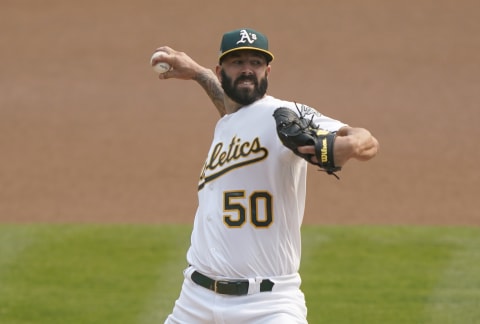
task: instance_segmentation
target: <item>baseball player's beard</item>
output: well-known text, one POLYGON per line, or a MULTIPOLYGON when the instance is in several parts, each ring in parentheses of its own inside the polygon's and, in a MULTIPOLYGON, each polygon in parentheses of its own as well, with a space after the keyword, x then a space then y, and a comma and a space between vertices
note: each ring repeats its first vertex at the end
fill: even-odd
POLYGON ((226 95, 236 102, 242 105, 248 105, 262 98, 265 94, 267 90, 268 86, 268 80, 266 76, 259 81, 254 75, 248 76, 242 76, 238 78, 233 82, 231 78, 227 76, 223 69, 221 72, 222 78, 221 84, 224 91, 226 95), (244 81, 249 81, 253 82, 254 86, 254 90, 244 89, 246 88, 239 89, 238 84, 244 81))

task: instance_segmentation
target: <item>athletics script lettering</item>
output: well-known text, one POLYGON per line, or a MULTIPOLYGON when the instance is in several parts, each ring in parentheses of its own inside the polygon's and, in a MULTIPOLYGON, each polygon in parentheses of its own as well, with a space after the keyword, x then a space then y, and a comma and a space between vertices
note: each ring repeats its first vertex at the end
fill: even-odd
POLYGON ((268 154, 268 150, 262 146, 258 137, 257 137, 251 141, 243 141, 235 136, 234 136, 228 145, 226 143, 220 142, 215 145, 210 155, 207 159, 201 173, 198 190, 201 190, 205 185, 207 183, 216 179, 229 172, 244 166, 259 162, 267 158, 268 154))

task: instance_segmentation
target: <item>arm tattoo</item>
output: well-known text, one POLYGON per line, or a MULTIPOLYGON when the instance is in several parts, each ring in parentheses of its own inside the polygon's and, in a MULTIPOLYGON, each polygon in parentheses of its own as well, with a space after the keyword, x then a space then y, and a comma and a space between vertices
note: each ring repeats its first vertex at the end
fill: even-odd
POLYGON ((204 72, 202 72, 196 75, 194 78, 195 81, 200 84, 207 94, 221 116, 224 116, 226 113, 224 102, 224 93, 220 83, 214 74, 211 70, 207 70, 204 72))

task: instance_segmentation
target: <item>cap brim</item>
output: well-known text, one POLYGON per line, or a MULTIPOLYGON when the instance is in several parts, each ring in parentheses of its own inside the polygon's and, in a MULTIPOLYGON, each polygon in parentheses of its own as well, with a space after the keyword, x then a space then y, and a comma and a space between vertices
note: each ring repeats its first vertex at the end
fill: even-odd
POLYGON ((274 57, 274 55, 270 52, 266 50, 260 49, 256 47, 237 47, 232 49, 231 49, 222 53, 219 57, 219 61, 221 61, 224 56, 230 53, 240 50, 251 50, 255 51, 260 52, 266 55, 267 59, 267 62, 269 62, 273 61, 274 57))

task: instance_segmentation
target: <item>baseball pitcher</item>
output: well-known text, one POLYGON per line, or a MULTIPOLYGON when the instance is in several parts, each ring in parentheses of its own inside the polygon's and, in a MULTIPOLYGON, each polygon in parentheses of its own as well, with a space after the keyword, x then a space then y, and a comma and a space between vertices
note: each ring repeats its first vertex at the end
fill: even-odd
POLYGON ((307 163, 315 164, 328 175, 338 176, 347 161, 352 159, 369 160, 377 154, 378 142, 367 129, 351 127, 340 121, 327 117, 308 105, 280 99, 267 95, 268 81, 274 56, 269 50, 267 36, 248 27, 225 33, 221 41, 219 57, 215 72, 199 65, 186 54, 165 46, 158 48, 152 66, 163 61, 172 68, 158 76, 162 81, 173 78, 196 81, 205 89, 221 116, 215 127, 211 145, 198 181, 198 208, 196 212, 190 247, 186 255, 188 266, 184 272, 184 280, 180 295, 165 323, 263 323, 306 323, 307 312, 304 295, 300 288, 301 280, 299 273, 301 250, 300 231, 304 213, 306 192, 307 163))

